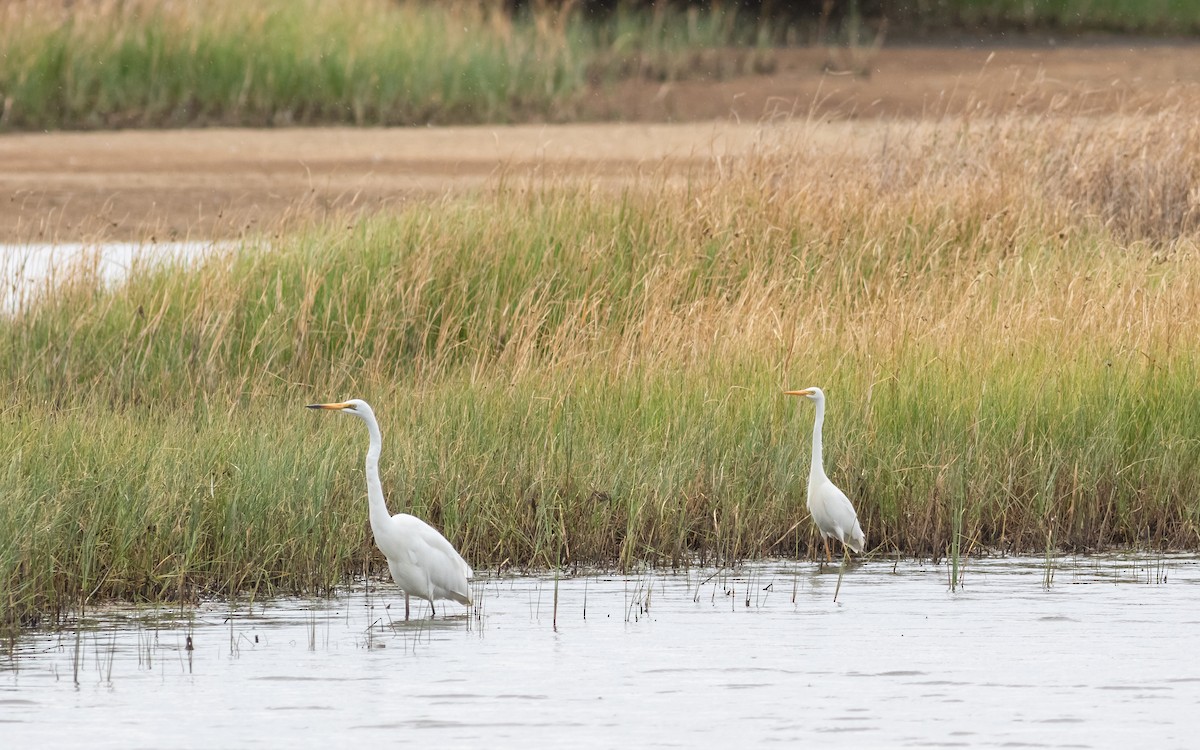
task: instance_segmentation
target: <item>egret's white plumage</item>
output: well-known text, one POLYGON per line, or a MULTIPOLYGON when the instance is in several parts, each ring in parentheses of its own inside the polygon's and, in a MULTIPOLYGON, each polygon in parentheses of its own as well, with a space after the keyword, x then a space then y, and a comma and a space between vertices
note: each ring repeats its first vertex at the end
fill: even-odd
POLYGON ((821 534, 825 547, 827 559, 831 559, 828 542, 829 538, 836 538, 845 546, 860 554, 864 547, 865 538, 853 506, 845 494, 828 479, 823 468, 822 431, 825 408, 825 396, 821 388, 811 387, 800 390, 783 392, 787 395, 804 396, 815 403, 815 412, 812 445, 812 457, 809 476, 807 506, 813 520, 821 534))
POLYGON ((428 600, 433 610, 435 600, 451 600, 469 607, 473 603, 469 581, 473 576, 473 570, 440 532, 415 516, 403 513, 390 515, 387 509, 378 472, 378 461, 381 450, 381 434, 372 409, 365 401, 354 399, 342 403, 312 404, 307 408, 333 410, 358 417, 367 424, 370 442, 366 458, 366 473, 370 523, 376 544, 386 557, 392 577, 405 594, 407 620, 409 595, 428 600))

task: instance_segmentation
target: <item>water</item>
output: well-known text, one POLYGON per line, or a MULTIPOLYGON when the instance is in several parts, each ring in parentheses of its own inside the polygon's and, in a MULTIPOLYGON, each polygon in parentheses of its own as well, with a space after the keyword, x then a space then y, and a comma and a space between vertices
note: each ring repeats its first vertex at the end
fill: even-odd
POLYGON ((555 633, 552 578, 493 578, 477 582, 477 611, 449 605, 450 618, 429 620, 427 605, 414 606, 415 621, 403 623, 403 602, 387 584, 329 599, 276 601, 262 607, 217 603, 187 610, 118 608, 92 613, 85 629, 28 633, 0 661, 0 736, 5 747, 265 747, 392 746, 402 741, 437 747, 731 747, 817 743, 824 747, 1191 747, 1200 731, 1200 559, 1107 557, 1057 560, 1049 588, 1043 559, 971 560, 960 589, 951 592, 945 566, 874 561, 848 571, 835 604, 836 572, 818 573, 810 563, 778 562, 724 571, 563 578, 555 633))
POLYGON ((191 262, 217 251, 233 247, 229 242, 188 241, 151 243, 75 243, 0 245, 0 314, 12 314, 26 305, 39 294, 54 286, 59 279, 72 276, 81 264, 105 283, 115 284, 124 279, 135 265, 171 262, 191 262))

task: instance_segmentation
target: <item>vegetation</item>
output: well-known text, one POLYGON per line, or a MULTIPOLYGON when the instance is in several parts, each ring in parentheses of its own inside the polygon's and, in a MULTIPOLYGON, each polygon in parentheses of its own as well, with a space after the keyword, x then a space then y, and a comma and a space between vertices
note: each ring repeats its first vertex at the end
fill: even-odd
POLYGON ((603 12, 575 3, 527 3, 524 11, 510 13, 500 1, 464 0, 443 3, 412 0, 288 0, 181 2, 165 0, 102 0, 68 3, 57 0, 12 0, 0 6, 0 130, 26 129, 316 124, 401 125, 575 119, 588 92, 597 85, 634 76, 660 80, 759 73, 775 68, 774 46, 807 43, 871 45, 881 42, 885 32, 936 34, 966 29, 983 33, 1019 28, 1063 32, 1110 31, 1179 34, 1200 33, 1200 5, 1188 0, 932 0, 928 2, 813 2, 805 13, 755 15, 732 4, 711 3, 703 8, 661 2, 642 7, 627 2, 603 12))
POLYGON ((760 71, 771 66, 762 31, 730 14, 662 11, 650 14, 614 13, 601 22, 586 22, 568 6, 512 16, 497 2, 432 3, 385 0, 215 0, 203 3, 131 0, 63 5, 51 0, 18 0, 0 7, 0 126, 12 129, 182 126, 200 124, 263 125, 349 123, 361 125, 487 122, 570 117, 588 83, 637 74, 659 78, 760 71), (707 49, 741 47, 741 54, 708 55, 707 49))
POLYGON ((413 207, 355 223, 315 226, 190 267, 141 267, 120 287, 108 287, 85 265, 0 326, 0 376, 8 386, 0 435, 0 572, 5 620, 24 619, 106 597, 153 600, 216 594, 320 591, 378 563, 367 528, 361 465, 367 437, 358 423, 303 410, 305 403, 358 396, 373 402, 384 430, 383 476, 393 511, 407 509, 439 525, 477 567, 655 563, 808 554, 817 541, 804 509, 810 412, 780 389, 820 384, 829 394, 826 457, 830 474, 857 503, 872 554, 942 555, 947 551, 1093 549, 1121 544, 1194 549, 1200 542, 1200 364, 1193 334, 1199 324, 1200 124, 1185 114, 1151 118, 998 120, 895 127, 879 150, 837 149, 794 130, 750 160, 694 175, 684 187, 661 175, 614 194, 566 185, 501 184, 494 194, 413 207))
POLYGON ((1169 34, 1179 35, 1200 33, 1200 6, 1189 0, 937 0, 912 4, 879 0, 879 10, 900 20, 934 29, 952 27, 993 31, 1014 28, 1063 32, 1103 32, 1169 34))

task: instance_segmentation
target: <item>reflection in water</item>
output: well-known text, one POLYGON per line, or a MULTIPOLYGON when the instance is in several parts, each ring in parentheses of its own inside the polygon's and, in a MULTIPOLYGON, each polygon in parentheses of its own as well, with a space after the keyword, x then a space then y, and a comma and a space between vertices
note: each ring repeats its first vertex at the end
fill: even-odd
POLYGON ((473 613, 429 620, 426 604, 404 623, 402 598, 387 584, 322 600, 280 600, 264 604, 214 603, 195 609, 117 608, 89 612, 79 628, 26 634, 0 660, 0 733, 16 748, 48 743, 110 747, 324 747, 341 742, 393 744, 401 739, 447 746, 705 746, 813 742, 839 747, 915 746, 1186 747, 1200 729, 1200 651, 1193 645, 1200 620, 1200 562, 1192 558, 1107 557, 1054 560, 1053 585, 1046 589, 1043 559, 969 561, 960 588, 950 592, 946 566, 874 561, 847 570, 837 604, 832 601, 838 571, 819 572, 809 563, 775 562, 728 570, 562 578, 555 607, 552 578, 480 578, 473 613))

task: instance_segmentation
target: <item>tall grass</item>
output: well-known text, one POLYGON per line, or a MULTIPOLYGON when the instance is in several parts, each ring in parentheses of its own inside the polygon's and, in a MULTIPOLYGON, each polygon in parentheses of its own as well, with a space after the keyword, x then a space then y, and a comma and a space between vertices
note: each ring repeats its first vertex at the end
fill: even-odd
MULTIPOLYGON (((201 3, 182 0, 10 0, 0 5, 0 130, 218 125, 252 126, 333 123, 400 125, 573 119, 583 111, 587 94, 603 83, 633 77, 667 80, 691 77, 723 77, 772 71, 776 63, 773 47, 808 37, 827 42, 827 18, 753 16, 728 3, 681 10, 665 2, 639 8, 621 4, 612 13, 585 13, 577 3, 530 3, 530 10, 510 14, 499 0, 428 2, 417 0, 209 0, 201 3)), ((1070 31, 1111 30, 1188 34, 1200 31, 1200 10, 1188 0, 1061 0, 1033 3, 1022 0, 962 0, 930 5, 861 4, 864 13, 910 28, 933 32, 960 27, 1004 29, 1014 25, 1070 31)), ((861 18, 852 10, 842 23, 846 44, 858 49, 861 18)), ((881 42, 886 22, 871 35, 881 42)))
POLYGON ((119 0, 65 4, 48 0, 15 0, 0 9, 0 127, 14 129, 174 126, 198 124, 271 125, 342 122, 362 125, 486 122, 570 117, 590 81, 633 75, 661 77, 739 72, 769 66, 769 55, 750 22, 727 13, 619 13, 604 21, 588 21, 569 4, 512 16, 497 2, 469 1, 442 3, 382 0, 289 0, 181 2, 166 0, 119 0), (706 60, 705 49, 742 45, 745 53, 706 60))
POLYGON ((1189 0, 1037 0, 952 0, 917 9, 902 4, 888 9, 901 16, 925 15, 920 21, 926 25, 956 24, 968 28, 987 28, 996 29, 1015 26, 1036 30, 1132 33, 1194 34, 1200 30, 1200 7, 1189 0))
POLYGON ((405 508, 437 524, 476 566, 659 562, 806 554, 817 540, 803 510, 811 413, 779 390, 818 384, 829 394, 827 470, 857 504, 871 550, 938 556, 949 550, 1091 549, 1134 544, 1193 549, 1200 543, 1200 372, 1195 335, 1200 318, 1199 205, 1193 188, 1200 176, 1200 126, 1184 114, 1150 119, 995 121, 897 131, 886 149, 867 154, 829 147, 827 139, 782 143, 674 189, 654 178, 616 194, 575 187, 508 184, 489 196, 409 207, 395 215, 310 229, 192 267, 142 268, 114 289, 82 273, 0 327, 0 378, 10 384, 1 417, 0 570, 8 619, 108 596, 152 599, 245 591, 320 591, 373 560, 363 497, 361 424, 303 410, 305 402, 359 396, 374 403, 385 433, 383 473, 393 512, 405 508))

